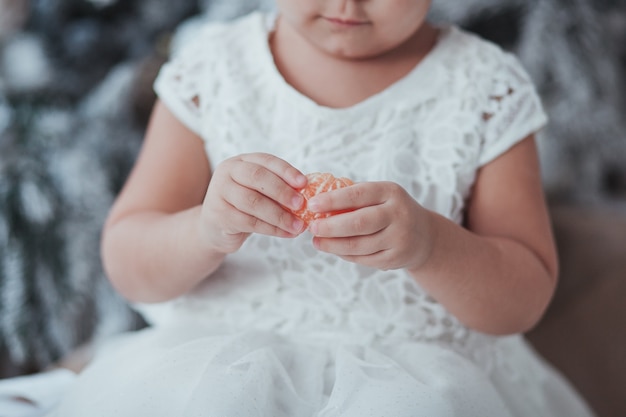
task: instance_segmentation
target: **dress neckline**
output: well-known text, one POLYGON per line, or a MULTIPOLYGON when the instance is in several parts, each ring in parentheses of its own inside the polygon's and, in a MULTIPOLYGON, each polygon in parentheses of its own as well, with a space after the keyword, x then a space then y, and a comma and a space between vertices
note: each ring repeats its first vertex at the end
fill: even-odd
MULTIPOLYGON (((301 106, 311 112, 330 117, 342 117, 352 113, 359 113, 390 102, 386 100, 392 96, 407 97, 407 92, 415 92, 420 83, 424 83, 422 73, 426 74, 428 69, 433 63, 444 48, 453 30, 453 26, 438 26, 439 32, 435 44, 427 54, 405 75, 381 91, 370 96, 350 106, 336 108, 319 104, 289 84, 280 72, 274 60, 270 44, 270 37, 275 28, 278 15, 274 13, 262 14, 255 29, 262 33, 253 33, 252 38, 258 43, 254 49, 259 51, 259 63, 269 79, 283 98, 288 100, 295 105, 301 106)), ((427 84, 422 84, 423 88, 427 88, 427 84)))

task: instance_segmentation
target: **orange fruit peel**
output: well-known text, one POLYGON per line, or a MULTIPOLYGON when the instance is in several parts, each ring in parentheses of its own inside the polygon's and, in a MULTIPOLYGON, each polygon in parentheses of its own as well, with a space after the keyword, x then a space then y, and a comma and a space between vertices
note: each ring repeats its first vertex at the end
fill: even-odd
POLYGON ((328 217, 345 212, 350 210, 345 210, 321 213, 317 212, 313 212, 308 209, 308 200, 321 193, 347 187, 354 184, 352 180, 343 177, 337 178, 329 173, 321 173, 317 172, 306 175, 308 181, 306 186, 298 191, 303 195, 305 201, 299 210, 292 210, 293 214, 305 222, 307 226, 314 220, 328 217))

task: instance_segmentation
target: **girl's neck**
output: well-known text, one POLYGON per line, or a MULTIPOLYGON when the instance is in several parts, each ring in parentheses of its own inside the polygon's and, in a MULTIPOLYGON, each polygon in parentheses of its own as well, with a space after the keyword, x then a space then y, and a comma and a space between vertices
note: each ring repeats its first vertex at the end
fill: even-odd
POLYGON ((410 38, 398 47, 383 54, 370 58, 355 60, 333 56, 321 50, 301 36, 287 24, 283 24, 278 17, 275 29, 270 38, 270 46, 276 66, 286 82, 298 91, 320 105, 333 108, 343 108, 350 107, 384 90, 411 72, 434 47, 439 33, 438 29, 426 23, 410 38))

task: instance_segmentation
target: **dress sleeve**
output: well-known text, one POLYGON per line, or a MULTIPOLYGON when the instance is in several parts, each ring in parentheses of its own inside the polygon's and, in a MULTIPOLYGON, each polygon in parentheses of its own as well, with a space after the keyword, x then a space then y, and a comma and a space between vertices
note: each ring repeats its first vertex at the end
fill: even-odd
POLYGON ((207 75, 210 70, 211 64, 207 50, 207 41, 206 30, 198 29, 193 39, 186 45, 173 53, 169 61, 162 66, 154 83, 154 90, 159 98, 180 121, 196 134, 201 135, 201 119, 206 89, 207 75))
POLYGON ((500 52, 497 66, 487 83, 487 94, 483 116, 485 123, 482 147, 478 162, 479 167, 487 164, 530 135, 535 133, 545 126, 548 120, 537 92, 529 76, 517 59, 512 54, 500 52))

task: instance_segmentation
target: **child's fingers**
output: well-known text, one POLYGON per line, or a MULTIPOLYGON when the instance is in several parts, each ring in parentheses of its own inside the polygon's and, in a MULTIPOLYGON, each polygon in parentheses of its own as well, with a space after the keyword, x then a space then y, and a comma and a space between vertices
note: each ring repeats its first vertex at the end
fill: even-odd
POLYGON ((252 153, 238 156, 241 160, 264 167, 278 176, 292 188, 299 189, 305 186, 307 182, 306 176, 290 164, 282 159, 270 154, 264 153, 252 153))
POLYGON ((353 211, 339 214, 326 218, 313 221, 309 226, 309 231, 315 236, 333 238, 371 235, 380 231, 386 227, 389 223, 386 218, 384 211, 378 209, 378 206, 369 206, 353 211))
POLYGON ((281 227, 266 221, 256 216, 237 209, 234 209, 229 212, 228 217, 223 219, 223 221, 227 228, 233 230, 233 233, 244 233, 249 234, 256 233, 269 236, 288 237, 294 237, 303 231, 301 230, 294 230, 297 228, 291 228, 291 230, 285 226, 281 227))
POLYGON ((265 222, 253 216, 246 215, 245 223, 249 225, 248 232, 243 232, 252 234, 253 233, 284 238, 291 238, 296 237, 299 233, 286 231, 278 227, 265 222))
POLYGON ((359 264, 365 266, 382 270, 386 270, 395 269, 395 267, 391 261, 389 256, 390 250, 382 250, 373 254, 365 255, 347 255, 339 256, 344 260, 350 262, 359 264))
POLYGON ((303 196, 288 184, 281 177, 271 170, 254 162, 242 160, 231 171, 230 176, 235 182, 243 187, 256 191, 268 197, 283 206, 296 210, 300 208, 304 202, 303 196))
POLYGON ((362 207, 371 206, 383 203, 385 200, 385 190, 381 183, 369 182, 365 182, 352 185, 348 187, 321 193, 311 198, 308 202, 308 210, 321 213, 356 209, 362 207))
POLYGON ((229 193, 225 196, 225 201, 234 207, 239 211, 251 217, 243 225, 242 232, 259 232, 255 227, 257 221, 268 224, 283 230, 288 233, 297 234, 303 230, 304 226, 304 222, 285 209, 270 198, 258 191, 242 186, 236 186, 231 189, 229 193))
POLYGON ((365 236, 355 236, 340 238, 326 238, 314 237, 313 242, 315 247, 321 251, 335 254, 342 257, 349 256, 370 256, 388 249, 382 240, 381 232, 365 236))

